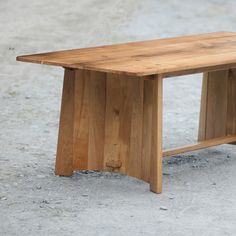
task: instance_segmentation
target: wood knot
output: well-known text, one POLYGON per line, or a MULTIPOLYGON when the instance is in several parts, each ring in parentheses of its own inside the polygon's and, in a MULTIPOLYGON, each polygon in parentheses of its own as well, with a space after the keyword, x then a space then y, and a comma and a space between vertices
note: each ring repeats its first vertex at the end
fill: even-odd
POLYGON ((114 108, 114 112, 116 116, 117 115, 118 116, 120 112, 118 109, 114 108))
POLYGON ((122 166, 122 162, 119 160, 113 160, 106 162, 106 166, 112 168, 120 168, 122 166))

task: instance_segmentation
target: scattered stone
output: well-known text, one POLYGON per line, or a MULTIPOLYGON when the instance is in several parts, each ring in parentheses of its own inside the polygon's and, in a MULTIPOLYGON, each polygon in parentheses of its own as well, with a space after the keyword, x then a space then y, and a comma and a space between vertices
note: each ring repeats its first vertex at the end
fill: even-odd
POLYGON ((43 188, 40 186, 36 186, 36 190, 37 189, 39 190, 43 188))
POLYGON ((168 173, 163 173, 164 176, 170 176, 170 174, 168 173))
POLYGON ((212 185, 216 185, 215 181, 214 183, 213 181, 212 185))
POLYGON ((0 200, 7 200, 7 197, 3 196, 4 197, 0 197, 0 200))
POLYGON ((16 50, 14 49, 16 48, 12 47, 7 48, 11 51, 16 50))
POLYGON ((231 156, 229 155, 227 155, 227 158, 231 158, 231 156))
POLYGON ((11 96, 16 96, 17 92, 16 94, 16 91, 11 91, 7 93, 11 96))
POLYGON ((197 165, 193 165, 190 167, 195 168, 199 168, 199 166, 197 165))
POLYGON ((158 209, 165 211, 169 210, 168 209, 167 207, 163 206, 162 206, 158 209))
POLYGON ((82 194, 83 197, 88 197, 90 195, 86 194, 82 194))
POLYGON ((48 204, 50 203, 46 200, 42 200, 41 203, 48 204))
POLYGON ((170 200, 173 200, 175 198, 173 197, 169 197, 170 200))
POLYGON ((25 151, 27 149, 24 147, 18 147, 20 148, 16 148, 21 151, 25 151))
POLYGON ((92 177, 101 177, 102 176, 102 172, 98 173, 95 173, 90 176, 92 177))

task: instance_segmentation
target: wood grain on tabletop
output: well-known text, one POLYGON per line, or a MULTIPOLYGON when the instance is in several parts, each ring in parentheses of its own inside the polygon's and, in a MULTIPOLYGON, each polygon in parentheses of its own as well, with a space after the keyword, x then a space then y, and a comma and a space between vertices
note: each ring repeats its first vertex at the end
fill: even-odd
POLYGON ((95 47, 61 51, 31 55, 21 56, 17 57, 17 60, 21 61, 60 66, 68 68, 83 69, 105 72, 131 75, 138 76, 142 76, 158 74, 162 77, 166 77, 180 75, 202 72, 213 70, 221 70, 236 67, 236 33, 228 32, 217 32, 213 33, 204 34, 146 41, 95 47))

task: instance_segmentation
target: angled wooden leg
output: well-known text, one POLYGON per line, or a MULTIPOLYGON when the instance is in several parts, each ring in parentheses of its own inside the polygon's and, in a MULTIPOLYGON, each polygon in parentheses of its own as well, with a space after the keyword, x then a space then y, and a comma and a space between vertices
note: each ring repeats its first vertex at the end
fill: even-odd
POLYGON ((222 137, 228 135, 236 135, 236 105, 235 101, 236 95, 236 72, 235 68, 230 70, 226 70, 204 73, 202 90, 201 107, 200 114, 199 131, 198 140, 201 141, 222 137))
MULTIPOLYGON (((236 69, 232 69, 229 71, 228 88, 228 93, 227 100, 228 98, 227 109, 227 124, 226 129, 227 135, 235 135, 236 133, 236 69)), ((236 144, 235 142, 234 144, 236 144)))
POLYGON ((73 172, 73 132, 74 110, 74 89, 75 71, 73 70, 65 69, 63 89, 61 107, 61 111, 59 128, 58 143, 56 160, 55 171, 55 175, 67 176, 71 176, 73 172))
POLYGON ((151 191, 161 194, 162 188, 162 78, 157 78, 153 80, 128 76, 108 74, 81 70, 67 70, 66 68, 63 89, 61 112, 55 174, 65 176, 71 176, 74 170, 106 170, 117 171, 143 180, 149 182, 151 191))
POLYGON ((156 193, 161 193, 162 191, 162 154, 163 156, 162 149, 162 122, 163 116, 162 118, 163 96, 162 92, 163 88, 163 79, 161 78, 157 78, 151 82, 153 82, 153 93, 152 114, 152 140, 151 153, 150 174, 150 190, 156 193))
POLYGON ((73 170, 103 170, 104 148, 105 122, 105 114, 106 82, 106 74, 101 72, 95 72, 84 70, 76 70, 75 74, 74 117, 74 133, 73 140, 74 138, 73 147, 74 156, 73 159, 73 170))

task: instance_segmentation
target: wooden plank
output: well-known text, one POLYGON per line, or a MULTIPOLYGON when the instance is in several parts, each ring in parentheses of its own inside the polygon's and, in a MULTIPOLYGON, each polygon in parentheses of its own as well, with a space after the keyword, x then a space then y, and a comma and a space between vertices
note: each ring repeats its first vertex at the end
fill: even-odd
POLYGON ((202 96, 200 117, 199 134, 199 141, 204 140, 225 136, 227 135, 226 130, 227 122, 228 86, 228 77, 229 73, 227 69, 222 71, 208 72, 203 79, 202 96))
POLYGON ((227 115, 227 125, 226 129, 227 135, 235 135, 236 133, 236 71, 235 69, 229 71, 228 90, 228 95, 227 100, 228 98, 227 115))
MULTIPOLYGON (((122 80, 120 79, 118 75, 112 74, 107 74, 106 91, 106 104, 105 125, 106 123, 105 131, 104 164, 104 169, 113 170, 109 163, 121 162, 121 167, 125 170, 125 163, 126 159, 121 160, 120 149, 120 129, 121 123, 120 118, 124 115, 121 110, 122 108, 124 98, 121 84, 122 84, 122 80)), ((128 142, 124 143, 128 146, 128 142)), ((129 138, 129 131, 127 135, 129 138)))
POLYGON ((128 169, 127 174, 134 177, 141 178, 142 174, 141 175, 142 153, 142 135, 143 113, 143 86, 144 82, 142 78, 135 79, 131 78, 129 80, 132 93, 131 100, 132 104, 131 115, 131 119, 130 140, 130 146, 128 162, 128 169))
MULTIPOLYGON (((149 168, 146 178, 142 172, 142 163, 144 163, 142 156, 142 146, 146 144, 143 140, 142 132, 144 105, 143 97, 144 91, 144 80, 141 78, 137 79, 120 75, 108 74, 106 90, 106 104, 105 135, 104 166, 110 170, 116 171, 142 179, 149 180, 150 170, 149 168)), ((148 164, 150 161, 150 156, 146 155, 148 164)))
POLYGON ((153 86, 152 88, 153 82, 150 80, 145 80, 144 83, 144 87, 143 114, 143 118, 142 139, 142 146, 141 167, 141 177, 144 181, 149 182, 150 178, 150 165, 151 155, 152 135, 152 112, 153 92, 152 94, 153 86))
POLYGON ((189 152, 197 150, 206 148, 223 144, 226 144, 231 143, 236 141, 236 135, 221 137, 208 140, 199 142, 195 144, 178 148, 170 149, 163 152, 163 157, 166 157, 176 155, 182 153, 189 152))
POLYGON ((89 107, 90 99, 89 95, 90 87, 90 72, 88 71, 76 70, 75 75, 76 79, 75 80, 75 85, 74 108, 74 124, 73 145, 74 153, 73 164, 74 170, 86 170, 88 167, 88 157, 89 135, 89 107))
POLYGON ((207 110, 208 92, 208 77, 209 73, 204 73, 203 76, 202 83, 201 100, 200 111, 199 122, 198 137, 198 141, 202 141, 206 139, 206 128, 207 110))
POLYGON ((119 172, 140 178, 140 171, 141 167, 140 162, 141 145, 142 135, 140 134, 142 131, 141 126, 142 128, 143 87, 142 88, 143 81, 142 79, 138 80, 134 80, 133 78, 114 74, 107 74, 106 95, 106 104, 105 135, 104 166, 110 170, 116 171, 115 166, 119 166, 119 172))
POLYGON ((105 126, 105 114, 106 84, 106 74, 98 72, 90 72, 89 95, 89 115, 87 118, 89 121, 89 128, 88 163, 88 169, 95 170, 103 170, 104 152, 105 126))
POLYGON ((155 40, 98 47, 83 49, 79 49, 56 52, 17 57, 17 60, 45 64, 61 66, 71 68, 81 69, 138 76, 144 76, 157 74, 166 77, 207 71, 229 69, 236 66, 236 33, 221 32, 217 33, 179 37, 168 39, 155 40))
POLYGON ((227 70, 214 72, 209 72, 204 75, 203 82, 202 93, 201 106, 199 128, 199 134, 198 141, 202 141, 210 139, 224 136, 229 135, 235 135, 236 133, 236 75, 236 69, 227 70))
POLYGON ((103 170, 104 139, 105 125, 105 97, 106 75, 103 73, 78 70, 76 72, 75 86, 74 113, 74 134, 73 139, 74 157, 73 166, 74 170, 103 170))
POLYGON ((26 62, 30 62, 43 64, 50 63, 61 66, 66 66, 59 64, 63 62, 57 64, 56 61, 62 59, 78 58, 77 60, 80 62, 92 61, 96 60, 100 60, 104 59, 104 55, 109 57, 111 53, 113 54, 119 52, 124 53, 124 51, 130 48, 135 51, 144 48, 152 46, 158 41, 158 46, 162 47, 168 45, 172 45, 195 42, 196 41, 201 41, 205 40, 222 38, 235 36, 235 33, 227 32, 216 32, 214 33, 210 33, 178 37, 162 39, 137 42, 132 42, 120 44, 102 46, 86 48, 75 49, 59 51, 54 52, 44 53, 30 55, 18 56, 17 60, 26 62), (86 58, 91 56, 95 56, 95 58, 90 58, 87 61, 86 58))
POLYGON ((221 137, 226 135, 227 112, 227 99, 228 77, 228 70, 223 70, 225 71, 210 72, 208 78, 208 96, 207 109, 206 132, 206 139, 221 137))
POLYGON ((71 176, 73 172, 73 132, 74 110, 74 91, 75 71, 67 69, 65 71, 63 89, 62 97, 61 110, 59 129, 58 142, 56 159, 55 170, 55 175, 67 176, 71 176))
POLYGON ((152 114, 152 144, 151 151, 150 172, 150 190, 156 193, 161 193, 162 191, 162 122, 163 116, 162 112, 163 102, 163 79, 160 77, 155 80, 152 81, 153 85, 153 93, 152 114))
POLYGON ((129 170, 130 147, 131 143, 131 127, 132 119, 133 97, 132 93, 133 94, 132 90, 133 78, 127 77, 123 75, 119 75, 118 78, 120 80, 121 98, 120 96, 121 102, 121 104, 119 116, 119 123, 120 121, 119 128, 119 160, 123 163, 119 171, 122 173, 126 174, 129 170))

